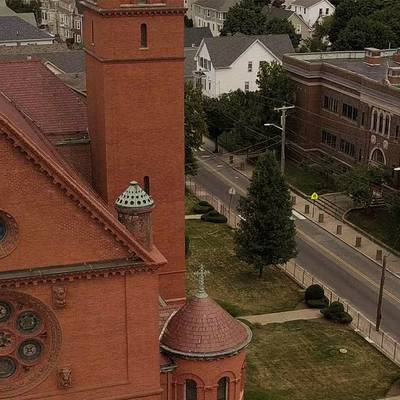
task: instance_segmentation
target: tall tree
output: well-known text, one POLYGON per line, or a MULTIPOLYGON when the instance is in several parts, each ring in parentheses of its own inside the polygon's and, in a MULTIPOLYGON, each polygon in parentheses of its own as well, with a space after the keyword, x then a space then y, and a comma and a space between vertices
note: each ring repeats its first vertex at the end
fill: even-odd
POLYGON ((241 199, 239 203, 239 212, 243 218, 235 235, 236 254, 242 260, 258 269, 260 279, 265 266, 283 264, 296 255, 295 226, 291 218, 292 212, 291 199, 288 188, 281 173, 276 159, 273 153, 267 152, 257 163, 248 192, 247 197, 241 199))
POLYGON ((185 96, 184 100, 185 116, 184 128, 185 132, 185 175, 195 175, 197 170, 197 165, 193 152, 202 144, 202 135, 207 133, 206 115, 204 110, 202 93, 200 88, 196 88, 191 82, 185 82, 185 96))
POLYGON ((274 17, 276 18, 267 19, 264 27, 263 34, 288 34, 294 48, 296 48, 299 46, 301 35, 296 33, 294 26, 291 22, 284 18, 280 18, 274 17))

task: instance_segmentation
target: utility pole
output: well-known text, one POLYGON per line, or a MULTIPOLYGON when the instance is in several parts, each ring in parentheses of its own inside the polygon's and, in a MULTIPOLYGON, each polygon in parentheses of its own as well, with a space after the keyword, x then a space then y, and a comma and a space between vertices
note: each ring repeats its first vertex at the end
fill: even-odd
POLYGON ((382 309, 383 295, 385 278, 386 268, 386 255, 384 255, 383 258, 382 270, 380 286, 379 293, 377 309, 376 326, 376 331, 379 332, 382 316, 382 309))
POLYGON ((285 168, 285 157, 286 137, 286 124, 287 110, 295 108, 294 104, 291 106, 285 106, 274 108, 275 111, 277 111, 281 112, 281 126, 282 130, 281 151, 281 170, 282 174, 284 174, 285 168))

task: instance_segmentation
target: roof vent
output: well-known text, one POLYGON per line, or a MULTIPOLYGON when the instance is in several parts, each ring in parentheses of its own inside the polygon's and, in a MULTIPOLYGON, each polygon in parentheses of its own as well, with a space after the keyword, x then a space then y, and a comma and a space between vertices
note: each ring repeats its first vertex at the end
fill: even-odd
POLYGON ((382 51, 380 49, 374 48, 365 48, 365 63, 371 66, 376 66, 381 64, 382 55, 382 51))

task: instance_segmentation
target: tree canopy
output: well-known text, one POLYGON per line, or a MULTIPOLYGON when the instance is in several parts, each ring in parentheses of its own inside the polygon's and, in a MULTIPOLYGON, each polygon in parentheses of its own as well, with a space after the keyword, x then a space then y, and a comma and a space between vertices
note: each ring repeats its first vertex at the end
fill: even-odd
POLYGON ((192 175, 196 174, 197 168, 196 162, 193 152, 196 149, 202 144, 202 135, 207 133, 207 127, 202 94, 200 89, 193 86, 192 82, 186 82, 185 85, 184 99, 185 117, 184 125, 185 135, 185 174, 192 175))
POLYGON ((291 218, 292 212, 291 198, 288 188, 280 171, 275 155, 271 151, 266 154, 259 158, 253 176, 248 192, 247 197, 242 197, 239 203, 239 212, 242 217, 239 228, 235 234, 236 253, 239 258, 256 268, 261 278, 264 266, 283 264, 296 255, 295 230, 294 222, 291 218))

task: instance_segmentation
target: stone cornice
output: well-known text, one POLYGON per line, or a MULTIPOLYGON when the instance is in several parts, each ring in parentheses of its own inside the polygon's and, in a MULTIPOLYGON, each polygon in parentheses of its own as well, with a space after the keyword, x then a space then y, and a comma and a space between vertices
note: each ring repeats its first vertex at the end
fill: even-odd
POLYGON ((154 264, 147 264, 137 260, 113 260, 113 261, 93 263, 87 263, 63 266, 57 266, 41 268, 1 272, 0 275, 0 288, 7 288, 18 287, 26 285, 37 285, 43 283, 54 283, 62 281, 71 281, 83 279, 91 279, 101 277, 105 278, 115 276, 123 276, 127 274, 132 274, 140 272, 145 272, 154 273, 159 267, 154 264))

